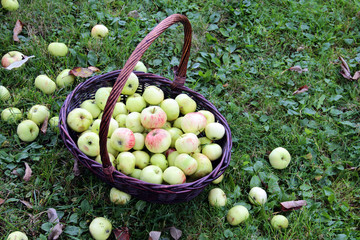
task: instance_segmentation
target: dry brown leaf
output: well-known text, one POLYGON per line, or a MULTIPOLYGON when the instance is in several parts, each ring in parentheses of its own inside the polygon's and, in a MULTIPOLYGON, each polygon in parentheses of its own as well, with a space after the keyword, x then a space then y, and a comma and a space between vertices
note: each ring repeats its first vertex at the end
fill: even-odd
POLYGON ((352 76, 353 80, 358 80, 360 77, 360 71, 356 71, 358 72, 355 72, 354 76, 353 77, 352 76))
POLYGON ((1 205, 6 201, 4 199, 0 198, 0 205, 1 205))
POLYGON ((123 227, 120 229, 115 229, 113 230, 115 237, 116 240, 130 240, 130 238, 129 229, 127 227, 123 227))
POLYGON ((20 200, 20 202, 26 206, 27 208, 32 209, 33 207, 31 203, 27 201, 24 200, 20 200))
POLYGON ((54 208, 50 208, 47 210, 49 221, 49 222, 53 223, 57 223, 51 230, 49 236, 48 235, 48 240, 54 240, 58 239, 62 232, 63 225, 61 224, 60 224, 58 216, 56 211, 54 208))
POLYGON ((20 20, 17 20, 17 21, 13 30, 13 40, 17 42, 21 41, 19 40, 18 35, 19 34, 22 32, 22 29, 24 25, 20 20))
POLYGON ((301 93, 308 91, 310 86, 305 85, 299 88, 295 91, 294 90, 293 95, 301 93))
POLYGON ((27 56, 23 55, 22 57, 23 59, 19 61, 14 62, 4 69, 11 70, 15 68, 19 68, 20 67, 25 63, 31 58, 36 57, 32 55, 33 56, 27 56))
POLYGON ((96 67, 92 66, 88 67, 88 69, 94 72, 100 72, 100 69, 96 67))
POLYGON ((171 227, 170 229, 170 233, 172 237, 176 240, 180 239, 180 238, 182 235, 182 231, 174 227, 171 227))
POLYGON ((309 70, 306 68, 301 68, 301 66, 292 66, 294 67, 290 67, 289 70, 291 71, 295 71, 299 73, 307 72, 309 70))
POLYGON ((305 200, 300 200, 296 201, 292 201, 282 202, 280 204, 283 212, 284 211, 291 211, 299 209, 303 206, 305 206, 307 204, 305 200))
POLYGON ((29 164, 25 162, 25 173, 23 179, 23 180, 28 181, 30 180, 32 173, 32 171, 29 165, 27 165, 29 164))
POLYGON ((350 80, 352 79, 349 67, 345 60, 340 56, 339 58, 341 62, 341 69, 340 74, 345 78, 350 80))
POLYGON ((161 232, 157 231, 151 231, 149 234, 149 240, 159 240, 161 235, 161 232))
POLYGON ((80 176, 81 173, 79 168, 78 161, 75 157, 74 161, 73 172, 75 176, 80 176))
POLYGON ((14 170, 10 173, 19 177, 20 177, 20 175, 15 168, 14 170))
POLYGON ((43 121, 42 126, 40 130, 43 134, 46 134, 47 129, 48 125, 48 119, 49 121, 48 116, 44 119, 44 123, 43 121))
POLYGON ((77 67, 73 68, 73 69, 69 71, 69 74, 79 77, 85 78, 90 77, 94 72, 101 71, 97 69, 99 68, 94 67, 84 68, 80 67, 77 67))

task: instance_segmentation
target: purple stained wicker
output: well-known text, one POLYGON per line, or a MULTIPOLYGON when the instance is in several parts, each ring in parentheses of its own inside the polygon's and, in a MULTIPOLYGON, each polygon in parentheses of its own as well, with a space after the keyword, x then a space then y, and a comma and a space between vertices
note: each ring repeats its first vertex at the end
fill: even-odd
POLYGON ((60 134, 68 150, 75 156, 77 160, 91 171, 103 181, 110 185, 130 194, 135 197, 149 202, 160 203, 176 203, 188 201, 200 194, 203 189, 214 180, 220 176, 228 166, 230 161, 232 142, 230 129, 226 120, 220 113, 214 105, 208 101, 205 97, 189 88, 184 86, 186 73, 186 69, 190 51, 191 39, 191 26, 186 16, 175 14, 170 16, 158 24, 139 44, 129 58, 123 69, 92 77, 79 85, 68 95, 60 111, 59 117, 60 134), (202 178, 192 182, 177 185, 155 184, 148 183, 128 176, 118 171, 111 165, 106 148, 107 135, 109 124, 115 104, 120 95, 125 103, 126 97, 121 95, 121 91, 128 77, 143 54, 155 39, 170 26, 180 21, 184 26, 184 43, 182 55, 178 70, 175 73, 174 81, 151 73, 134 72, 139 79, 140 84, 137 92, 141 94, 147 85, 154 85, 160 88, 164 91, 165 98, 174 98, 181 93, 185 93, 194 99, 197 104, 197 110, 205 109, 213 113, 216 120, 225 127, 225 137, 216 142, 222 146, 223 152, 221 158, 212 162, 214 169, 210 174, 202 178), (112 90, 104 110, 100 127, 100 153, 103 164, 100 164, 80 151, 76 144, 79 134, 71 130, 66 123, 66 118, 69 112, 80 105, 85 100, 94 98, 95 93, 99 87, 111 86, 112 90))

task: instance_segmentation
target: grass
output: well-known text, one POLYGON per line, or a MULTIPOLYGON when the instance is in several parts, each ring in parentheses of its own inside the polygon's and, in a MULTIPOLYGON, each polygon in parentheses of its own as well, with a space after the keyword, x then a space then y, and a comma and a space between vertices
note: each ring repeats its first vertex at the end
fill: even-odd
MULTIPOLYGON (((56 209, 65 227, 60 239, 90 239, 88 225, 95 216, 104 216, 110 219, 115 229, 128 226, 132 239, 147 239, 150 231, 162 231, 161 239, 171 239, 169 227, 174 226, 183 232, 182 239, 360 239, 360 219, 359 165, 360 145, 360 98, 359 81, 348 81, 339 74, 340 65, 337 57, 342 56, 348 63, 353 74, 360 68, 360 34, 359 2, 353 0, 335 1, 194 1, 53 1, 20 1, 20 9, 14 12, 1 11, 0 49, 1 56, 12 50, 18 50, 29 56, 35 55, 22 69, 9 71, 0 68, 0 82, 13 94, 10 101, 0 103, 0 109, 15 105, 25 113, 34 104, 45 104, 50 108, 52 116, 58 114, 64 100, 72 89, 58 89, 53 95, 44 95, 32 84, 37 75, 46 74, 53 80, 63 69, 91 65, 100 68, 102 73, 121 68, 136 46, 158 22, 173 13, 187 14, 193 28, 193 40, 186 84, 202 94, 215 105, 226 118, 232 130, 233 144, 231 164, 225 173, 225 180, 218 185, 228 196, 228 205, 218 209, 209 207, 206 194, 217 185, 209 185, 200 195, 190 202, 173 205, 150 204, 133 198, 128 205, 121 207, 112 204, 109 199, 110 188, 81 166, 81 176, 75 177, 72 171, 73 161, 57 132, 49 129, 46 135, 40 135, 31 145, 21 142, 16 133, 16 125, 0 121, 0 198, 7 200, 0 207, 0 234, 3 240, 11 231, 22 230, 32 239, 47 239, 51 225, 48 221, 46 210, 51 207, 56 209), (288 217, 290 224, 286 230, 276 231, 270 226, 269 218, 280 210, 280 201, 306 199, 307 205, 300 210, 280 213, 288 217), (289 167, 283 170, 274 170, 266 159, 270 151, 279 145, 287 148, 293 157, 289 167), (243 224, 233 227, 228 224, 225 217, 228 210, 235 204, 245 205, 250 210, 250 218, 243 224), (251 206, 246 196, 251 186, 260 184, 266 190, 270 199, 264 207, 251 206), (54 41, 64 42, 70 47, 70 54, 62 58, 49 56, 46 45, 54 41), (91 39, 90 28, 97 23, 104 23, 110 30, 109 36, 101 40, 91 39), (26 23, 18 44, 12 40, 12 30, 17 19, 26 23), (28 183, 11 173, 15 168, 20 175, 24 173, 24 161, 32 167, 33 175, 28 183), (308 72, 300 73, 285 70, 297 65, 308 68, 308 72), (305 85, 311 86, 307 92, 295 95, 291 93, 305 85), (127 13, 136 9, 141 18, 130 18, 127 13), (31 209, 19 201, 20 199, 32 204, 31 209), (263 183, 256 181, 259 176, 263 183)), ((172 68, 178 61, 182 45, 182 26, 173 26, 158 38, 141 59, 153 73, 172 79, 172 68)), ((76 78, 76 85, 84 80, 76 78)))

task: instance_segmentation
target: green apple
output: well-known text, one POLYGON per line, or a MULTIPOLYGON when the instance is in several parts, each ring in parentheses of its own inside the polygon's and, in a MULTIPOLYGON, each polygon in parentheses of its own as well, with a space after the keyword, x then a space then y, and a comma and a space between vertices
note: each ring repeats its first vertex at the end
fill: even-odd
POLYGON ((126 119, 128 115, 126 114, 118 114, 115 118, 115 119, 118 123, 119 127, 126 127, 126 119))
POLYGON ((145 145, 144 146, 145 142, 145 138, 144 134, 135 132, 134 134, 135 138, 135 144, 133 148, 135 150, 141 150, 143 149, 145 145))
POLYGON ((161 184, 163 181, 163 173, 160 167, 153 165, 149 165, 142 169, 142 171, 140 175, 140 180, 144 181, 145 182, 156 184, 161 184))
POLYGON ((225 134, 225 128, 222 124, 215 122, 217 123, 213 122, 215 123, 210 123, 206 125, 205 130, 206 137, 210 139, 211 140, 218 140, 222 138, 225 134))
POLYGON ((133 153, 129 152, 122 152, 118 154, 117 159, 117 169, 126 175, 130 175, 134 170, 135 168, 136 158, 133 153))
POLYGON ((180 108, 180 112, 184 115, 191 112, 195 112, 196 110, 197 105, 195 101, 190 97, 186 94, 180 94, 176 96, 175 99, 177 102, 180 108))
POLYGON ((133 73, 131 73, 124 86, 121 93, 125 95, 133 95, 136 91, 139 85, 139 81, 137 76, 133 73))
POLYGON ((67 117, 67 123, 71 129, 77 132, 83 132, 89 128, 93 121, 93 118, 91 113, 85 109, 81 108, 76 108, 71 111, 70 112, 67 117))
POLYGON ((216 160, 221 157, 222 153, 222 149, 220 145, 216 143, 206 144, 202 149, 202 153, 205 155, 212 161, 216 160))
POLYGON ((209 203, 211 206, 220 207, 225 206, 227 202, 227 198, 225 193, 222 189, 218 188, 214 188, 209 192, 208 199, 209 203))
POLYGON ((157 105, 161 103, 164 99, 164 93, 159 87, 152 85, 146 87, 142 95, 142 96, 147 103, 151 105, 157 105))
POLYGON ((94 99, 90 99, 86 100, 80 104, 80 108, 86 109, 86 110, 90 112, 93 118, 96 118, 100 115, 101 111, 101 110, 97 105, 94 99))
POLYGON ((267 194, 265 190, 259 187, 254 187, 250 190, 248 197, 250 202, 255 205, 264 205, 267 201, 267 194))
POLYGON ((278 230, 282 229, 286 229, 287 228, 289 224, 288 220, 285 216, 281 215, 277 215, 273 216, 271 220, 271 224, 273 227, 274 228, 278 230))
POLYGON ((82 134, 80 136, 77 141, 77 144, 79 148, 82 152, 88 156, 93 157, 95 157, 100 154, 99 135, 93 132, 89 131, 90 132, 85 132, 82 134))
POLYGON ((97 218, 93 219, 89 226, 89 230, 92 237, 96 240, 104 240, 108 239, 112 231, 112 226, 111 222, 107 219, 103 217, 95 217, 97 218))
POLYGON ((49 110, 46 106, 42 105, 33 105, 28 112, 28 119, 32 120, 33 121, 38 125, 42 124, 45 120, 47 117, 48 119, 50 115, 50 111, 49 110))
POLYGON ((28 240, 28 238, 25 233, 24 233, 20 231, 16 231, 11 233, 10 233, 7 238, 6 240, 28 240))
POLYGON ((119 153, 118 151, 111 146, 111 139, 109 138, 107 138, 107 150, 109 154, 111 154, 116 158, 119 153))
POLYGON ((168 122, 164 122, 166 123, 160 128, 167 130, 169 130, 171 127, 171 123, 167 121, 168 122))
MULTIPOLYGON (((17 51, 11 51, 7 53, 2 57, 1 63, 4 68, 8 67, 10 65, 15 62, 20 61, 22 60, 24 55, 21 52, 17 51)), ((3 1, 5 0, 1 0, 3 1)))
POLYGON ((35 87, 39 89, 44 93, 46 94, 50 94, 54 93, 56 89, 56 85, 54 81, 50 79, 47 75, 40 75, 35 78, 35 87))
POLYGON ((213 169, 212 163, 211 162, 206 155, 199 153, 195 153, 191 155, 197 162, 197 168, 195 172, 191 175, 191 178, 196 179, 202 178, 203 177, 211 173, 213 169))
POLYGON ((126 109, 126 105, 122 102, 117 102, 115 105, 113 112, 113 115, 111 115, 115 118, 120 114, 126 114, 126 115, 128 114, 128 110, 126 109))
POLYGON ((175 143, 178 138, 182 135, 183 135, 183 133, 181 129, 174 127, 173 127, 166 130, 170 133, 171 137, 171 143, 170 147, 174 148, 175 147, 175 143))
POLYGON ((195 173, 198 166, 198 164, 196 160, 188 154, 186 153, 180 153, 176 158, 174 163, 176 167, 180 168, 184 173, 185 175, 189 176, 195 173))
POLYGON ((141 114, 138 112, 131 112, 131 113, 127 115, 126 119, 125 126, 131 130, 131 131, 140 133, 144 131, 144 128, 142 124, 141 123, 141 114))
POLYGON ((171 167, 166 168, 163 173, 163 180, 167 183, 171 185, 181 184, 185 183, 186 179, 186 177, 183 171, 179 168, 175 166, 169 166, 171 167))
POLYGON ((139 61, 138 61, 134 68, 134 71, 139 71, 147 73, 147 69, 143 62, 139 61))
POLYGON ((53 116, 55 117, 50 118, 49 123, 51 129, 55 131, 59 131, 58 125, 59 123, 59 117, 57 116, 53 116))
POLYGON ((13 107, 9 107, 5 109, 4 109, 1 114, 1 119, 9 123, 15 123, 22 118, 22 113, 20 109, 13 107))
MULTIPOLYGON (((116 167, 115 158, 115 156, 113 154, 109 153, 108 152, 109 159, 111 163, 114 167, 116 167)), ((96 156, 95 161, 101 164, 102 164, 101 156, 100 154, 96 156)))
POLYGON ((148 150, 153 153, 160 153, 164 152, 170 147, 171 141, 171 137, 170 133, 166 130, 162 129, 154 129, 147 134, 145 138, 145 145, 148 150))
POLYGON ((75 76, 68 73, 72 70, 70 69, 65 69, 60 72, 56 79, 56 83, 58 87, 62 88, 70 86, 74 83, 75 79, 75 76))
POLYGON ((150 163, 153 165, 155 165, 161 168, 162 171, 166 171, 164 170, 169 167, 168 162, 165 155, 161 153, 155 153, 157 154, 153 154, 150 158, 150 163))
POLYGON ((1 0, 1 4, 3 7, 5 9, 9 11, 14 11, 18 9, 19 8, 19 4, 17 0, 1 0))
POLYGON ((160 107, 163 109, 167 116, 167 120, 169 121, 173 121, 177 119, 178 118, 180 113, 180 109, 179 104, 175 100, 171 98, 167 98, 160 103, 160 107))
POLYGON ((199 138, 200 144, 200 146, 203 147, 208 144, 212 143, 212 140, 208 139, 210 138, 205 137, 201 137, 199 138))
POLYGON ((56 56, 61 56, 59 57, 66 56, 68 52, 68 46, 67 48, 66 44, 58 42, 53 42, 48 45, 48 51, 51 55, 56 56))
POLYGON ((215 122, 215 118, 214 114, 207 110, 199 110, 198 112, 203 114, 207 120, 207 124, 215 122))
POLYGON ((175 146, 176 150, 180 153, 189 153, 189 154, 194 152, 197 150, 200 143, 198 137, 193 133, 186 133, 177 138, 177 139, 175 142, 175 146))
POLYGON ((187 113, 184 117, 181 123, 181 129, 182 129, 184 133, 193 133, 196 135, 197 135, 205 129, 207 122, 206 118, 205 117, 202 113, 196 112, 190 112, 192 113, 187 113))
POLYGON ((285 148, 279 147, 277 148, 276 148, 270 153, 269 158, 270 163, 273 168, 278 169, 282 169, 286 168, 289 164, 291 160, 291 155, 285 148))
MULTIPOLYGON (((107 137, 111 137, 112 133, 119 127, 118 122, 113 118, 111 118, 109 124, 108 133, 107 137)), ((97 120, 94 120, 91 126, 91 131, 95 132, 95 133, 99 134, 101 121, 100 119, 95 119, 97 120)))
POLYGON ((135 168, 133 172, 131 172, 133 173, 129 175, 132 177, 138 179, 140 179, 140 175, 142 170, 137 168, 135 168))
POLYGON ((10 99, 10 93, 6 87, 2 86, 0 86, 0 99, 3 101, 8 101, 6 100, 10 99))
POLYGON ((165 112, 158 106, 151 106, 146 108, 141 111, 141 115, 140 120, 141 118, 141 123, 144 127, 145 128, 149 129, 162 128, 167 121, 167 117, 165 112))
POLYGON ((249 215, 247 208, 241 205, 236 205, 229 210, 227 214, 227 220, 229 224, 234 226, 238 225, 248 219, 249 215))
POLYGON ((93 27, 91 31, 91 36, 95 38, 103 38, 107 36, 109 32, 108 28, 105 26, 101 24, 98 24, 94 26, 93 27))
POLYGON ((124 205, 128 203, 131 199, 131 195, 128 194, 113 187, 110 191, 110 201, 115 204, 118 205, 124 205))
POLYGON ((130 112, 139 112, 139 113, 146 107, 146 103, 144 99, 140 94, 136 93, 133 93, 135 94, 129 96, 126 101, 126 109, 130 112))
POLYGON ((111 87, 100 87, 95 93, 95 101, 98 106, 101 110, 104 110, 106 103, 112 89, 111 87))
POLYGON ((181 129, 181 125, 182 121, 184 118, 183 116, 179 117, 173 122, 173 127, 175 127, 181 129))
POLYGON ((218 178, 212 181, 213 184, 219 184, 221 181, 222 183, 222 181, 224 178, 224 174, 221 174, 218 178))
POLYGON ((129 150, 132 149, 135 144, 135 138, 134 134, 130 129, 126 128, 117 128, 113 133, 110 138, 111 140, 111 146, 116 150, 120 152, 124 152, 129 150))
POLYGON ((39 128, 35 122, 31 120, 23 120, 17 127, 17 134, 22 141, 26 142, 30 142, 34 141, 37 137, 39 133, 39 128))
POLYGON ((135 157, 135 166, 140 169, 142 169, 149 165, 150 163, 150 156, 147 152, 139 150, 132 152, 135 157))
POLYGON ((172 151, 172 152, 168 154, 167 158, 169 166, 175 166, 175 161, 176 157, 180 154, 178 151, 172 151))

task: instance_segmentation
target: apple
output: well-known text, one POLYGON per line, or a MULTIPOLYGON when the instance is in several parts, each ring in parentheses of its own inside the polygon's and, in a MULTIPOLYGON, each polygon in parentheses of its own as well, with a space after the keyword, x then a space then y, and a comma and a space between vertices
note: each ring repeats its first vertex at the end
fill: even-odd
POLYGON ((212 181, 213 184, 219 184, 221 181, 222 183, 222 181, 224 178, 224 174, 221 174, 218 178, 212 181))
POLYGON ((192 153, 196 151, 197 150, 200 143, 198 138, 197 137, 194 133, 186 133, 177 138, 177 139, 175 142, 175 146, 176 150, 180 153, 192 153))
POLYGON ((32 120, 33 121, 38 125, 42 124, 46 118, 47 118, 50 116, 50 112, 48 108, 46 106, 42 105, 35 105, 31 107, 28 113, 28 119, 32 120))
POLYGON ((270 153, 269 158, 270 163, 273 168, 278 169, 282 169, 286 168, 289 164, 291 160, 291 155, 285 148, 279 147, 277 148, 276 148, 270 153))
POLYGON ((58 127, 59 121, 59 117, 57 116, 53 116, 55 117, 50 118, 49 123, 51 129, 54 130, 59 131, 58 127))
POLYGON ((166 171, 164 170, 169 167, 168 162, 165 155, 160 153, 155 153, 157 154, 153 154, 150 158, 150 163, 153 165, 155 165, 161 168, 162 171, 166 171))
POLYGON ((175 166, 169 166, 171 167, 166 168, 163 173, 163 180, 167 183, 171 185, 181 184, 185 183, 186 179, 186 177, 183 171, 179 168, 175 166))
POLYGON ((179 104, 175 100, 171 98, 167 98, 160 103, 160 107, 163 109, 167 116, 167 121, 173 121, 177 119, 178 118, 180 113, 180 109, 179 104))
POLYGON ((17 134, 22 141, 26 142, 30 142, 34 141, 37 137, 39 133, 39 128, 35 122, 31 120, 23 120, 17 127, 17 134))
POLYGON ((62 88, 70 86, 74 83, 75 79, 75 76, 68 73, 72 70, 70 69, 65 69, 60 72, 56 79, 56 83, 58 87, 62 88))
POLYGON ((126 119, 128 115, 126 114, 118 114, 115 118, 115 119, 118 123, 119 127, 126 127, 126 119))
POLYGON ((70 112, 67 117, 67 123, 71 129, 77 132, 83 132, 89 128, 93 121, 93 118, 91 113, 85 109, 81 108, 76 108, 71 111, 70 112))
POLYGON ((129 128, 131 131, 140 133, 144 131, 144 128, 142 124, 141 123, 141 114, 138 112, 132 112, 128 115, 127 115, 125 123, 126 128, 129 128))
POLYGON ((150 161, 150 157, 148 153, 144 151, 138 150, 133 152, 132 152, 135 157, 135 166, 140 169, 142 169, 149 165, 150 161))
POLYGON ((161 128, 167 130, 169 130, 171 127, 171 123, 167 121, 165 123, 161 128))
POLYGON ((146 107, 146 103, 144 99, 140 94, 136 93, 133 93, 135 94, 129 96, 126 101, 126 109, 130 112, 139 112, 139 113, 146 107))
POLYGON ((176 158, 174 163, 176 167, 180 168, 184 173, 184 174, 189 176, 193 174, 196 170, 198 166, 197 161, 187 153, 180 153, 176 158))
POLYGON ((138 61, 134 68, 134 71, 139 71, 147 73, 147 69, 143 62, 139 61, 138 61))
MULTIPOLYGON (((115 166, 116 166, 115 160, 115 156, 113 154, 109 153, 108 152, 109 159, 112 165, 115 166)), ((100 154, 96 156, 95 161, 101 164, 102 164, 101 156, 100 154)))
POLYGON ((251 203, 255 205, 264 205, 267 201, 267 195, 266 191, 259 187, 252 187, 249 193, 249 197, 248 197, 251 203))
MULTIPOLYGON (((1 63, 4 68, 8 67, 10 65, 15 62, 20 61, 22 60, 24 55, 21 52, 17 51, 10 51, 2 57, 1 63)), ((3 1, 5 0, 1 0, 3 1)))
POLYGON ((80 104, 80 108, 86 109, 86 110, 90 112, 93 118, 96 118, 100 115, 101 111, 101 110, 97 105, 94 99, 90 99, 86 100, 80 104))
POLYGON ((131 199, 131 195, 128 194, 113 187, 112 187, 110 191, 110 201, 115 204, 118 205, 124 205, 128 203, 131 199))
POLYGON ((126 105, 122 102, 117 102, 114 107, 113 113, 112 117, 113 116, 115 119, 117 115, 122 114, 128 114, 128 110, 126 109, 126 105))
POLYGON ((90 132, 85 132, 82 134, 80 136, 77 141, 77 144, 79 148, 82 152, 88 156, 93 157, 95 157, 100 154, 99 135, 93 132, 89 131, 90 132))
POLYGON ((135 138, 135 144, 133 148, 135 150, 142 150, 144 148, 145 142, 145 138, 144 134, 135 132, 134 134, 135 138))
POLYGON ((171 141, 171 137, 170 133, 166 130, 162 129, 154 129, 147 134, 145 138, 145 145, 150 152, 155 153, 161 153, 165 151, 170 147, 171 141))
POLYGON ((214 114, 207 110, 199 110, 198 112, 203 114, 207 120, 207 124, 215 122, 215 118, 214 114))
POLYGON ((159 87, 152 85, 146 87, 142 95, 144 99, 148 104, 153 105, 157 105, 161 103, 164 99, 164 93, 159 87))
POLYGON ((170 148, 166 150, 164 154, 165 154, 166 158, 170 155, 169 154, 177 150, 174 148, 170 148))
POLYGON ((173 127, 175 127, 181 129, 181 125, 182 121, 184 118, 183 116, 179 117, 173 122, 173 127))
POLYGON ((218 188, 214 188, 209 192, 208 199, 209 203, 211 206, 220 207, 225 206, 227 202, 227 198, 226 195, 222 189, 218 188))
POLYGON ((153 165, 149 165, 142 169, 140 176, 140 180, 150 183, 157 184, 161 184, 163 180, 163 173, 160 167, 153 165))
POLYGON ((248 219, 249 215, 247 208, 241 205, 236 205, 229 210, 227 214, 227 220, 229 223, 229 224, 234 226, 238 225, 248 219))
POLYGON ((208 144, 212 143, 212 140, 208 139, 210 138, 205 137, 201 137, 199 138, 200 144, 200 146, 203 147, 208 144))
POLYGON ((21 110, 15 107, 9 107, 5 109, 1 112, 1 119, 9 123, 15 123, 22 118, 22 114, 21 110))
POLYGON ((131 172, 133 173, 129 175, 132 177, 138 179, 140 179, 140 175, 142 170, 137 168, 135 168, 133 172, 131 172))
POLYGON ((273 227, 274 228, 278 230, 282 229, 286 229, 287 228, 289 224, 288 220, 285 216, 281 215, 277 215, 273 216, 271 220, 271 224, 273 227))
POLYGON ((35 87, 36 87, 42 91, 42 92, 46 94, 50 94, 54 93, 56 89, 56 85, 54 81, 50 79, 47 75, 40 75, 35 78, 35 87))
POLYGON ((19 4, 17 0, 1 0, 1 5, 2 3, 3 8, 9 11, 14 11, 18 9, 19 8, 19 4))
POLYGON ((95 93, 95 101, 98 106, 101 110, 104 110, 106 103, 112 89, 111 87, 100 87, 95 93))
POLYGON ((104 240, 108 239, 112 231, 112 226, 111 222, 107 219, 103 217, 95 217, 97 218, 93 219, 89 226, 89 230, 92 237, 96 240, 104 240))
MULTIPOLYGON (((119 125, 117 121, 113 118, 111 118, 109 124, 108 133, 107 137, 111 137, 112 133, 118 128, 119 128, 119 125)), ((95 132, 95 133, 99 134, 100 129, 101 119, 95 119, 91 126, 91 131, 95 132)))
POLYGON ((130 175, 134 170, 135 168, 136 158, 133 153, 129 152, 122 152, 118 154, 117 159, 117 169, 126 175, 130 175))
POLYGON ((94 26, 93 27, 91 31, 91 36, 95 38, 103 38, 107 36, 109 32, 108 28, 105 26, 101 24, 98 24, 94 26))
POLYGON ((48 45, 48 51, 51 55, 56 56, 61 56, 59 57, 66 56, 68 52, 68 46, 67 48, 66 44, 58 42, 53 42, 48 45))
POLYGON ((196 110, 197 105, 196 103, 193 99, 186 94, 183 93, 176 96, 175 99, 177 102, 180 108, 180 112, 184 115, 185 115, 188 113, 197 111, 196 110))
POLYGON ((165 112, 158 106, 151 106, 146 108, 141 111, 141 123, 145 128, 150 129, 160 128, 163 127, 167 120, 167 117, 165 112))
POLYGON ((133 95, 136 91, 139 85, 139 81, 137 76, 132 72, 126 82, 123 88, 121 93, 125 95, 133 95))
POLYGON ((107 138, 107 150, 109 154, 111 154, 116 158, 119 152, 111 146, 111 139, 109 138, 107 138))
POLYGON ((170 133, 171 137, 171 143, 170 147, 174 148, 175 147, 175 143, 178 138, 182 135, 183 135, 183 134, 182 130, 178 128, 173 127, 166 130, 170 133))
POLYGON ((7 238, 6 240, 28 240, 28 238, 25 233, 19 231, 15 231, 15 232, 10 233, 7 238))
POLYGON ((135 144, 135 138, 134 134, 130 129, 126 128, 117 128, 113 133, 111 136, 111 146, 116 150, 120 152, 128 151, 128 150, 132 149, 135 144))
POLYGON ((210 139, 211 140, 218 140, 222 138, 225 134, 225 128, 222 124, 215 122, 217 123, 213 122, 215 123, 210 123, 206 125, 205 129, 205 133, 206 137, 210 139))
POLYGON ((196 112, 190 112, 192 113, 187 113, 184 117, 181 123, 181 129, 182 129, 184 133, 193 133, 197 135, 205 129, 207 122, 206 118, 205 117, 202 113, 196 112))
POLYGON ((175 166, 175 161, 176 157, 180 154, 178 151, 171 151, 173 152, 169 153, 167 158, 169 166, 175 166))
POLYGON ((197 162, 197 168, 195 172, 191 175, 191 178, 198 179, 207 175, 211 173, 213 169, 212 163, 211 162, 206 155, 199 153, 195 153, 191 155, 197 162))
POLYGON ((10 97, 10 93, 6 87, 2 86, 0 86, 0 99, 3 101, 7 101, 10 97))
POLYGON ((206 144, 202 149, 202 153, 205 155, 212 161, 216 160, 221 157, 222 153, 222 149, 220 145, 216 143, 206 144))

